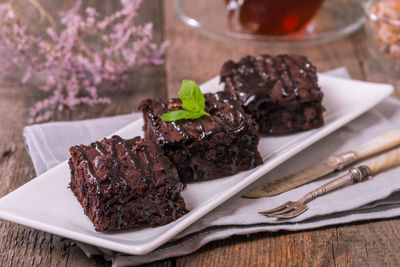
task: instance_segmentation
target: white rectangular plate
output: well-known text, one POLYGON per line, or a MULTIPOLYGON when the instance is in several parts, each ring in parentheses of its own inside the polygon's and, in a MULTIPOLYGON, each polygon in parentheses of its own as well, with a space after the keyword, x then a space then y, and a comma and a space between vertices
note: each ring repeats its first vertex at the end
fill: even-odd
MULTIPOLYGON (((393 89, 391 85, 377 84, 337 78, 319 74, 320 85, 325 95, 323 103, 326 109, 324 116, 326 121, 325 126, 315 130, 279 137, 263 137, 260 142, 259 147, 264 162, 262 166, 235 175, 214 180, 189 184, 182 194, 190 212, 178 220, 161 227, 119 231, 112 233, 101 233, 95 231, 89 219, 84 215, 83 210, 68 186, 70 179, 70 172, 67 162, 62 163, 0 199, 0 218, 90 244, 116 251, 136 255, 143 255, 155 249, 163 244, 204 215, 255 181, 269 171, 302 150, 355 118, 370 109, 392 93, 393 89)), ((141 119, 132 123, 115 133, 125 138, 130 138, 142 134, 143 121, 141 119)), ((223 89, 218 83, 219 78, 215 77, 201 86, 203 92, 213 92, 223 89)))

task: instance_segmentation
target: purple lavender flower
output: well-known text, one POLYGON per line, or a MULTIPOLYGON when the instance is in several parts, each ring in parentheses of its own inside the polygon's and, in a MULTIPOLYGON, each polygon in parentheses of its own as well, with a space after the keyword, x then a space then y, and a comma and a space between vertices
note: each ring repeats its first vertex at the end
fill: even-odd
POLYGON ((27 32, 27 28, 19 22, 9 4, 0 4, 0 57, 2 61, 0 65, 0 79, 19 66, 26 66, 25 75, 20 79, 24 83, 29 82, 33 76, 42 73, 47 75, 46 82, 39 88, 52 93, 49 97, 38 102, 30 109, 30 118, 29 123, 41 122, 51 119, 55 113, 66 109, 73 109, 78 105, 84 104, 88 105, 107 104, 112 101, 108 98, 99 96, 98 88, 105 85, 111 89, 122 88, 126 81, 127 74, 137 66, 152 64, 158 65, 164 63, 163 55, 167 46, 167 41, 159 45, 152 42, 153 36, 152 22, 144 25, 135 25, 134 21, 142 0, 120 0, 122 9, 104 18, 100 18, 99 14, 94 7, 86 7, 86 18, 78 14, 81 4, 81 0, 77 0, 71 8, 60 13, 60 21, 64 28, 58 32, 53 28, 47 28, 48 39, 35 36, 27 32), (91 49, 84 41, 87 36, 94 37, 101 48, 96 50, 91 49))

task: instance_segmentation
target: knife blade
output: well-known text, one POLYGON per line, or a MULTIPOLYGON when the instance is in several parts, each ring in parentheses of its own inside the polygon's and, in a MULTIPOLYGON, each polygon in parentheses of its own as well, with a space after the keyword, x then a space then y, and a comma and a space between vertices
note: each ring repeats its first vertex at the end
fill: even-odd
POLYGON ((351 151, 345 152, 338 155, 332 155, 322 163, 312 166, 290 175, 263 184, 252 189, 241 197, 248 198, 256 198, 274 196, 305 184, 315 180, 330 173, 343 169, 346 166, 356 161, 381 152, 394 147, 400 145, 400 129, 395 129, 380 135, 365 143, 351 151))

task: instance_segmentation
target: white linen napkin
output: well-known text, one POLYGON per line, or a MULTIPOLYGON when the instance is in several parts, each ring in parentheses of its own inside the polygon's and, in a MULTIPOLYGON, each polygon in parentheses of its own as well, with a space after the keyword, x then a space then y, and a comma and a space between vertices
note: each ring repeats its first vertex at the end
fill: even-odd
MULTIPOLYGON (((208 242, 229 237, 233 235, 241 235, 259 232, 286 230, 295 231, 351 222, 400 216, 400 168, 394 168, 375 177, 369 181, 348 186, 326 195, 307 204, 311 208, 305 213, 293 219, 281 221, 261 216, 257 212, 275 207, 289 200, 296 200, 301 196, 345 172, 336 173, 319 180, 274 197, 255 199, 244 199, 240 197, 248 188, 203 217, 194 224, 179 234, 172 240, 158 249, 144 256, 125 255, 101 249, 82 243, 78 243, 87 256, 98 255, 103 255, 105 259, 111 260, 114 266, 129 266, 147 263, 171 257, 186 255, 195 251, 208 242)), ((69 122, 57 122, 33 125, 25 127, 23 132, 28 151, 31 156, 36 171, 38 175, 61 162, 69 157, 68 150, 70 146, 77 144, 88 144, 109 135, 142 115, 136 113, 127 115, 92 120, 69 122)), ((350 150, 380 134, 395 128, 400 128, 400 101, 388 97, 380 104, 371 110, 285 162, 260 179, 251 187, 271 179, 278 178, 319 162, 330 155, 350 150)), ((328 74, 349 78, 346 69, 340 68, 328 74)))

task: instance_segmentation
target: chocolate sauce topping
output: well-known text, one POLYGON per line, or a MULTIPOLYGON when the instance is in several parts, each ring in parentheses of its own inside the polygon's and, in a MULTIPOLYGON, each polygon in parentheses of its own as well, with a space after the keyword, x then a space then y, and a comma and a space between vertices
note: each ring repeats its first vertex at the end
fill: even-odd
POLYGON ((208 93, 204 95, 206 100, 206 106, 205 110, 212 116, 204 116, 195 120, 182 120, 175 122, 163 122, 161 119, 162 114, 172 111, 168 107, 172 103, 181 102, 177 99, 171 99, 167 100, 159 99, 148 99, 142 102, 139 108, 142 110, 149 109, 148 116, 155 130, 155 134, 158 138, 158 142, 162 144, 184 140, 189 143, 194 140, 207 138, 207 136, 213 135, 216 131, 237 132, 242 130, 249 125, 252 121, 250 116, 245 116, 242 114, 240 104, 230 98, 228 93, 224 92, 219 92, 215 94, 208 93), (218 127, 209 127, 214 125, 218 125, 218 127), (160 130, 162 127, 163 131, 160 130))
POLYGON ((226 88, 232 95, 235 99, 239 99, 243 103, 244 107, 251 105, 260 106, 267 98, 269 102, 277 104, 281 106, 291 105, 294 98, 300 101, 305 101, 303 97, 312 97, 314 102, 322 99, 323 95, 317 83, 317 78, 316 69, 304 56, 292 55, 279 55, 274 57, 267 55, 261 55, 256 57, 250 56, 243 57, 238 63, 231 61, 226 62, 222 68, 221 73, 221 82, 226 83, 226 88), (300 92, 310 88, 313 90, 309 94, 300 92), (262 102, 257 102, 258 99, 263 99, 262 102), (241 93, 232 93, 235 91, 241 93))
POLYGON ((251 168, 261 164, 262 160, 257 149, 259 139, 257 125, 250 115, 246 114, 238 101, 231 99, 228 92, 220 92, 213 94, 209 93, 205 94, 205 110, 211 116, 203 116, 194 120, 183 120, 172 122, 162 122, 161 115, 168 112, 173 108, 177 107, 176 103, 180 103, 179 99, 164 100, 160 99, 148 99, 143 101, 139 108, 143 112, 145 122, 144 129, 146 138, 162 146, 166 155, 174 164, 178 170, 181 181, 186 182, 203 179, 216 178, 233 174, 237 172, 251 168))
POLYGON ((264 55, 254 57, 250 56, 244 57, 236 63, 230 60, 224 64, 221 70, 221 82, 225 83, 225 91, 229 92, 232 98, 240 102, 247 113, 252 115, 259 125, 260 133, 273 134, 285 134, 302 130, 306 130, 319 127, 323 125, 323 118, 322 114, 324 109, 322 105, 323 94, 318 85, 316 69, 304 56, 296 55, 280 55, 276 56, 264 55))
POLYGON ((126 140, 118 136, 112 136, 87 146, 83 145, 70 147, 71 156, 69 163, 71 170, 71 180, 70 187, 81 204, 86 214, 92 221, 96 230, 102 231, 142 226, 151 226, 162 225, 177 219, 187 212, 183 198, 179 195, 184 185, 180 183, 177 171, 163 154, 161 148, 150 141, 137 137, 126 140))
MULTIPOLYGON (((155 186, 154 178, 150 174, 154 168, 155 164, 148 149, 152 149, 151 153, 156 155, 160 154, 153 144, 143 145, 140 137, 136 137, 130 140, 126 140, 118 136, 112 136, 112 138, 93 143, 89 146, 75 146, 81 155, 87 171, 93 182, 97 184, 98 194, 108 195, 123 191, 119 196, 119 202, 124 203, 133 196, 132 193, 139 186, 155 186)), ((159 160, 157 155, 154 160, 159 160)))

